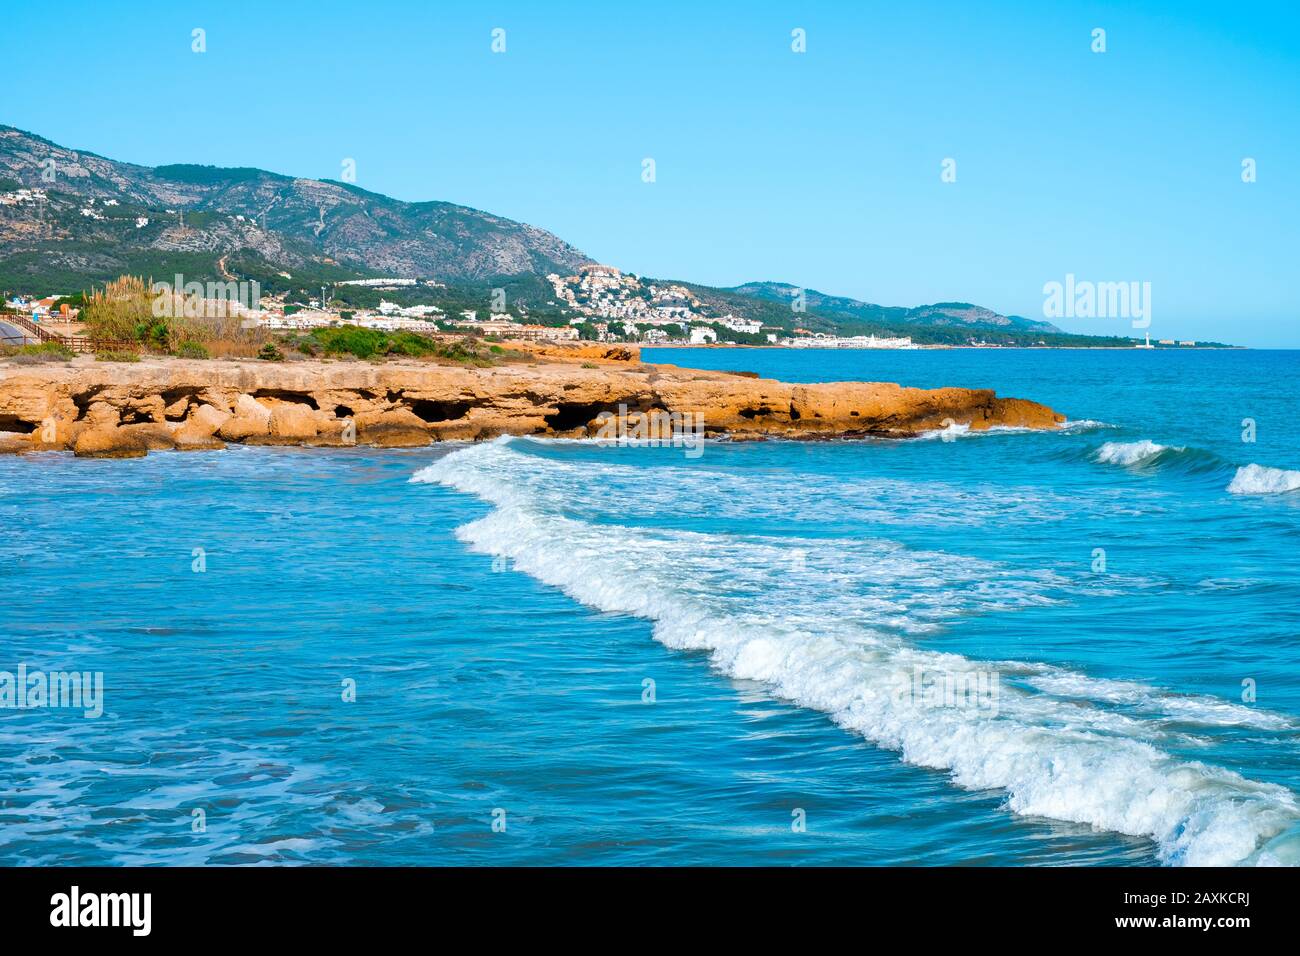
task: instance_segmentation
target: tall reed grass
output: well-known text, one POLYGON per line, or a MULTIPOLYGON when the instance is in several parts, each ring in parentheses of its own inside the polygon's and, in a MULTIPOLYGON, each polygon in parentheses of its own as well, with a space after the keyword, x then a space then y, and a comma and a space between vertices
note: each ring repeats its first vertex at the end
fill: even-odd
POLYGON ((247 322, 247 314, 229 301, 191 296, 172 292, 154 293, 151 282, 136 276, 123 275, 88 295, 80 316, 90 337, 99 341, 133 343, 148 351, 171 354, 187 343, 199 343, 214 357, 253 357, 272 338, 268 330, 247 322))

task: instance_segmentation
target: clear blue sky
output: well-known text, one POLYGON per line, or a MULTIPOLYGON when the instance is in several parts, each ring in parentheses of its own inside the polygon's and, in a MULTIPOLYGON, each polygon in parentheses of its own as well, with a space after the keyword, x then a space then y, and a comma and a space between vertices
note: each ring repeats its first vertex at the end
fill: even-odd
MULTIPOLYGON (((1043 284, 1072 273, 1084 280, 1152 282, 1152 337, 1219 339, 1252 345, 1300 346, 1300 14, 1295 3, 698 3, 603 4, 371 2, 262 4, 235 2, 8 2, 3 16, 9 58, 0 101, 0 120, 67 145, 142 164, 181 162, 255 166, 302 176, 339 178, 343 158, 356 159, 358 185, 404 199, 455 201, 547 228, 599 259, 635 272, 723 285, 768 278, 894 306, 965 299, 1008 313, 1042 316, 1043 284), (1106 29, 1107 53, 1091 53, 1091 30, 1106 29), (790 32, 807 30, 807 53, 791 53, 790 32), (1257 160, 1258 182, 1240 181, 1244 157, 1257 160), (194 27, 206 29, 207 53, 190 52, 194 27), (957 160, 957 183, 940 182, 941 162, 957 160), (489 49, 494 27, 506 29, 506 54, 489 49), (640 180, 644 157, 657 161, 657 182, 640 180)), ((1083 333, 1128 333, 1128 322, 1112 319, 1059 322, 1083 333)))

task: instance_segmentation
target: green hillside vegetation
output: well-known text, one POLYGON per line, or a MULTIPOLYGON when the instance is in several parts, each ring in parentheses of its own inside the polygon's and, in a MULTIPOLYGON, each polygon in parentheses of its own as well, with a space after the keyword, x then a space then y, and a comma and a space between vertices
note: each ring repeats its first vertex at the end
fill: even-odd
POLYGON ((168 252, 143 249, 118 257, 106 258, 95 244, 65 242, 62 247, 65 252, 73 251, 82 254, 85 265, 81 268, 51 267, 42 252, 19 253, 0 260, 0 289, 11 294, 68 294, 91 291, 124 274, 133 274, 168 281, 178 272, 188 279, 204 281, 217 279, 214 259, 208 253, 168 252))
POLYGON ((235 167, 231 168, 192 164, 171 164, 153 168, 153 172, 157 178, 178 182, 209 185, 218 183, 241 182, 250 182, 268 174, 258 169, 246 167, 235 167))

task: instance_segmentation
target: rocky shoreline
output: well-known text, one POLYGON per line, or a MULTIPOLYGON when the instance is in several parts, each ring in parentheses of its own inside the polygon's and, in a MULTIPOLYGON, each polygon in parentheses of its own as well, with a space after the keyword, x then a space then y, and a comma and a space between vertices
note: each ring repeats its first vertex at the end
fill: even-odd
POLYGON ((693 415, 708 437, 812 439, 910 436, 956 423, 978 430, 994 426, 1053 428, 1064 418, 1035 401, 996 397, 993 391, 959 388, 917 389, 884 383, 792 384, 735 373, 642 364, 627 352, 592 361, 540 361, 481 368, 413 361, 210 361, 146 358, 136 363, 97 362, 87 356, 71 362, 36 365, 0 364, 0 452, 66 450, 85 457, 138 457, 155 450, 214 450, 230 442, 268 445, 416 447, 444 440, 482 440, 504 434, 567 437, 596 436, 604 412, 624 417, 628 431, 693 415))

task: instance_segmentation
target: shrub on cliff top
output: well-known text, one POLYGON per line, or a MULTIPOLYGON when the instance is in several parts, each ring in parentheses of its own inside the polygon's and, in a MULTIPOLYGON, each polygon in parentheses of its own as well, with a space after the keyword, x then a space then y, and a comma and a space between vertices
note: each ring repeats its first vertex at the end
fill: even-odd
POLYGON ((209 359, 210 355, 209 351, 202 343, 191 341, 185 341, 176 350, 177 357, 191 359, 209 359))
POLYGON ((0 356, 12 359, 16 364, 30 365, 71 360, 74 356, 72 352, 60 343, 52 341, 15 347, 4 347, 0 352, 0 356))
POLYGON ((432 340, 414 333, 402 331, 393 333, 350 325, 314 329, 310 337, 326 355, 352 355, 362 359, 393 354, 416 356, 434 354, 439 346, 432 340))
POLYGON ((95 358, 97 361, 110 362, 138 362, 140 359, 139 353, 121 349, 106 349, 95 352, 95 358))
POLYGON ((380 359, 392 356, 401 356, 421 358, 439 358, 464 363, 484 366, 493 364, 491 354, 469 338, 454 342, 443 342, 409 331, 388 332, 350 325, 314 329, 297 347, 304 352, 364 359, 380 359), (312 344, 304 349, 304 343, 312 344))

